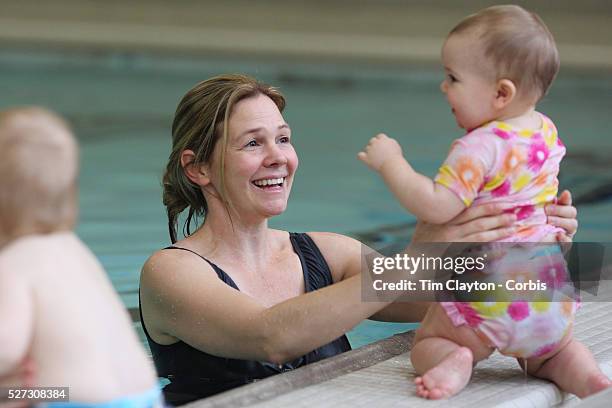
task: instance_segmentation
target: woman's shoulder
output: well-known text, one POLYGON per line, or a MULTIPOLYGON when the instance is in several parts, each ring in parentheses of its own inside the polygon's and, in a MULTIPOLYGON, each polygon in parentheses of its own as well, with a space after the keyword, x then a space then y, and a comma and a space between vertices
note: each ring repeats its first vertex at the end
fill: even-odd
POLYGON ((306 234, 311 238, 325 259, 330 268, 334 282, 340 281, 358 272, 360 266, 362 249, 368 249, 357 240, 343 234, 327 232, 307 232, 306 234))
POLYGON ((167 264, 176 261, 182 257, 182 254, 179 254, 178 251, 168 249, 164 248, 156 251, 146 260, 144 265, 142 269, 148 272, 157 270, 160 266, 162 267, 167 264))
POLYGON ((145 262, 141 271, 141 284, 145 285, 150 284, 159 283, 184 276, 197 275, 204 278, 208 276, 210 271, 210 277, 216 277, 216 274, 210 264, 194 252, 180 249, 182 247, 169 247, 155 251, 145 262))
POLYGON ((359 241, 346 235, 330 232, 312 231, 304 233, 307 235, 320 247, 339 246, 358 246, 362 244, 359 241))

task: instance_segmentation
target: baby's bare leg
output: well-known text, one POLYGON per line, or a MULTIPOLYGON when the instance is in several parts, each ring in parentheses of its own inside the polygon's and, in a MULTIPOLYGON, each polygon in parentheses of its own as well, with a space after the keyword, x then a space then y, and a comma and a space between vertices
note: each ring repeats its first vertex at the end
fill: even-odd
POLYGON ((487 357, 493 350, 485 345, 472 329, 466 326, 455 327, 447 316, 443 308, 439 305, 433 305, 429 310, 415 337, 415 344, 411 351, 411 358, 413 365, 419 375, 415 380, 418 395, 424 398, 435 399, 448 398, 462 390, 467 384, 471 376, 473 364, 487 357))
POLYGON ((564 391, 569 392, 583 398, 603 390, 612 386, 612 381, 601 371, 590 350, 581 343, 574 339, 569 339, 555 354, 547 358, 531 359, 527 359, 527 369, 528 373, 536 377, 546 379, 554 382, 560 388, 564 391))

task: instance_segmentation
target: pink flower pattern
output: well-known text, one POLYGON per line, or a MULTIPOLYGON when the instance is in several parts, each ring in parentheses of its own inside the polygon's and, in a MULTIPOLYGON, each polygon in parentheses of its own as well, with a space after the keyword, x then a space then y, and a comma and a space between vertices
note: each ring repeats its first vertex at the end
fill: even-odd
POLYGON ((528 317, 530 312, 529 311, 529 306, 528 302, 522 301, 513 301, 509 306, 507 310, 509 316, 515 321, 520 321, 528 317))
POLYGON ((561 260, 551 265, 549 264, 543 266, 540 271, 539 275, 539 279, 547 284, 547 288, 552 289, 558 289, 564 286, 567 278, 566 266, 565 261, 561 260))
POLYGON ((535 172, 539 172, 549 156, 549 150, 544 141, 539 138, 539 140, 534 142, 530 147, 528 155, 528 160, 527 164, 530 169, 535 172))
POLYGON ((513 213, 517 216, 517 220, 520 221, 526 219, 531 216, 534 212, 536 208, 532 205, 524 205, 526 206, 522 206, 511 208, 510 208, 504 211, 506 213, 513 213))
POLYGON ((479 316, 478 312, 474 309, 466 302, 455 302, 455 306, 464 318, 469 326, 473 327, 477 327, 483 320, 483 318, 479 316))
POLYGON ((513 136, 508 132, 498 128, 493 128, 493 133, 501 138, 505 140, 508 140, 513 136))

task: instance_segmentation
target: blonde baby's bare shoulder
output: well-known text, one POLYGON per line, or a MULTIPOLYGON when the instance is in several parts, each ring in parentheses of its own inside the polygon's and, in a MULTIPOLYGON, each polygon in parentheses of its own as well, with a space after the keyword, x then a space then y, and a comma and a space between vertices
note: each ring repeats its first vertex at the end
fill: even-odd
POLYGON ((10 271, 14 272, 24 266, 33 266, 40 263, 46 252, 48 252, 44 244, 45 242, 44 238, 41 239, 39 236, 28 236, 19 238, 7 244, 0 252, 0 269, 6 272, 10 271))
POLYGON ((58 233, 29 235, 16 239, 5 246, 0 253, 0 269, 11 271, 25 277, 30 277, 48 269, 53 265, 63 265, 68 261, 77 262, 86 258, 90 260, 95 260, 92 254, 73 232, 67 231, 58 233))

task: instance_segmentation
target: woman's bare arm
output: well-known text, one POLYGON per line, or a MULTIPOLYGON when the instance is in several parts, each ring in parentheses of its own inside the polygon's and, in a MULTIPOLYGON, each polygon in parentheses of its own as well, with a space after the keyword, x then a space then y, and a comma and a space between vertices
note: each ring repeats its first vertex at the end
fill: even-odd
POLYGON ((256 302, 253 298, 230 287, 220 280, 209 265, 203 264, 199 258, 174 251, 160 251, 152 256, 144 266, 141 281, 141 290, 143 313, 148 328, 183 341, 200 350, 217 356, 243 359, 260 360, 282 363, 298 357, 339 337, 363 320, 388 304, 385 303, 361 303, 360 276, 355 276, 332 285, 288 300, 268 308, 256 302))

